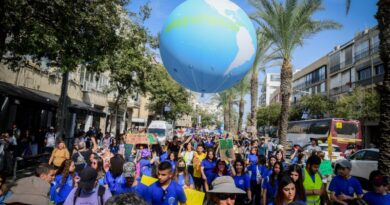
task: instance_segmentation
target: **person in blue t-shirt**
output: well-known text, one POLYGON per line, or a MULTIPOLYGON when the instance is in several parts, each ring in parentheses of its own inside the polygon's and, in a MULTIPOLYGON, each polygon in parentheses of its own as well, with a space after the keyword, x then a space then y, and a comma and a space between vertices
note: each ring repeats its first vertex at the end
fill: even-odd
POLYGON ((152 205, 179 205, 177 204, 186 205, 186 197, 183 188, 176 182, 172 179, 173 175, 172 171, 172 167, 170 163, 165 161, 159 164, 157 173, 158 177, 158 181, 154 183, 148 187, 147 196, 145 200, 152 205))
POLYGON ((237 195, 236 205, 243 205, 248 202, 252 201, 252 196, 250 182, 250 177, 246 174, 243 172, 245 171, 244 166, 245 165, 243 161, 241 160, 236 160, 234 163, 234 165, 232 171, 233 177, 236 187, 245 191, 246 191, 246 195, 237 195))
POLYGON ((208 191, 208 188, 212 181, 212 174, 213 170, 216 165, 216 161, 214 156, 214 152, 212 149, 208 149, 207 153, 206 158, 202 160, 201 165, 201 171, 202 177, 204 181, 205 185, 204 184, 205 190, 206 191, 208 191))
POLYGON ((389 189, 389 181, 388 177, 379 174, 375 176, 374 176, 372 181, 373 183, 374 191, 366 192, 368 193, 364 194, 363 199, 369 205, 386 205, 390 204, 390 193, 388 193, 389 189))
POLYGON ((169 152, 168 157, 168 159, 164 161, 166 161, 170 163, 172 167, 172 172, 174 173, 176 168, 177 154, 176 152, 169 152))
POLYGON ((75 180, 77 177, 77 173, 75 173, 75 165, 73 161, 68 159, 69 160, 64 160, 60 167, 57 171, 53 184, 52 191, 50 192, 51 196, 51 200, 55 202, 56 204, 60 204, 64 202, 68 196, 69 194, 75 186, 75 180))
POLYGON ((184 160, 185 159, 179 159, 177 163, 176 170, 174 173, 174 175, 173 180, 177 182, 179 185, 183 187, 183 189, 188 188, 194 189, 195 188, 194 183, 194 181, 191 175, 189 174, 187 169, 186 168, 186 164, 184 160))
POLYGON ((213 148, 215 144, 213 140, 212 141, 212 136, 207 136, 207 140, 205 142, 204 140, 204 145, 206 149, 211 148, 213 148))
POLYGON ((128 162, 123 165, 123 173, 122 175, 125 179, 125 183, 123 183, 121 189, 117 190, 116 194, 120 194, 130 192, 134 192, 140 196, 144 198, 147 196, 147 188, 149 188, 145 185, 136 180, 135 175, 136 177, 136 167, 135 163, 131 162, 128 162))
POLYGON ((105 182, 107 183, 112 195, 116 195, 120 193, 122 193, 122 187, 125 182, 125 179, 122 174, 123 172, 123 166, 125 162, 124 158, 121 155, 117 154, 112 158, 110 160, 110 170, 106 173, 105 178, 105 182))
POLYGON ((247 164, 251 165, 256 164, 257 164, 258 160, 257 151, 257 147, 253 146, 252 146, 250 152, 250 153, 247 158, 247 164))
POLYGON ((262 187, 263 191, 262 192, 262 204, 265 205, 274 205, 275 199, 276 194, 278 189, 278 185, 280 181, 281 176, 283 172, 283 166, 281 162, 276 162, 273 167, 271 175, 265 178, 262 187))
POLYGON ((344 205, 351 204, 357 199, 354 197, 355 193, 359 200, 363 195, 363 191, 360 182, 354 177, 350 175, 352 165, 347 159, 339 161, 336 165, 335 170, 337 174, 332 180, 328 188, 331 193, 331 200, 336 204, 342 204, 344 205))
MULTIPOLYGON (((230 175, 229 168, 225 161, 221 160, 217 160, 216 166, 214 168, 210 177, 211 184, 216 178, 224 176, 228 176, 230 175)), ((209 187, 206 187, 206 189, 209 189, 209 187)))
POLYGON ((288 205, 295 202, 300 204, 303 205, 307 204, 303 201, 298 198, 297 194, 295 184, 292 178, 288 175, 283 175, 280 179, 275 199, 274 204, 279 205, 288 205))
POLYGON ((259 163, 250 165, 247 167, 250 179, 250 186, 252 195, 252 199, 255 200, 255 205, 260 205, 261 201, 260 199, 261 197, 261 187, 262 179, 268 176, 268 171, 266 165, 265 167, 266 161, 266 159, 264 155, 259 155, 258 158, 258 162, 259 163))
POLYGON ((270 156, 268 160, 267 169, 265 175, 264 173, 264 177, 270 176, 272 174, 272 170, 274 165, 277 161, 276 156, 270 156))
POLYGON ((160 155, 160 162, 162 162, 166 160, 167 160, 168 157, 167 146, 165 145, 160 146, 162 147, 162 153, 160 155))

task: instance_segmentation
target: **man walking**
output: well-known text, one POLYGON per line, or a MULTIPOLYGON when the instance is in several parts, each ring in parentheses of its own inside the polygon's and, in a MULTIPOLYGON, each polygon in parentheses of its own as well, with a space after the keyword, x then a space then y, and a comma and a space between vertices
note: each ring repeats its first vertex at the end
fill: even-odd
POLYGON ((320 197, 324 192, 325 188, 322 181, 322 178, 319 173, 319 168, 321 163, 321 159, 317 156, 313 155, 308 158, 306 166, 304 170, 304 187, 306 192, 307 200, 307 205, 320 205, 320 197))

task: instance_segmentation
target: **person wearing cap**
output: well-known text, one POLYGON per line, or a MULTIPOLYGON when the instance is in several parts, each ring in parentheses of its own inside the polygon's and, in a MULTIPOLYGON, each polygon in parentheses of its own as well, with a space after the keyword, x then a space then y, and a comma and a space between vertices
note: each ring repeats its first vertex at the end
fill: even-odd
POLYGON ((337 174, 332 180, 329 186, 329 190, 331 193, 331 199, 335 204, 339 204, 346 205, 351 203, 357 199, 354 197, 355 193, 358 199, 362 198, 363 192, 360 182, 354 177, 350 175, 351 170, 352 166, 348 160, 345 159, 338 161, 336 165, 335 170, 337 174))
POLYGON ((158 181, 154 183, 148 187, 147 195, 145 198, 146 201, 152 205, 175 205, 179 204, 184 205, 186 204, 186 197, 183 189, 176 181, 172 180, 173 176, 172 167, 170 163, 165 161, 158 165, 158 169, 157 173, 158 177, 158 181))
POLYGON ((374 189, 374 191, 366 192, 368 193, 364 194, 363 199, 369 205, 386 205, 390 204, 390 193, 388 193, 389 189, 389 180, 387 176, 384 176, 379 174, 375 176, 374 176, 372 181, 374 189))
POLYGON ((123 174, 122 174, 125 179, 125 183, 122 184, 122 188, 116 192, 117 194, 118 195, 124 193, 130 192, 134 192, 140 196, 142 197, 146 197, 147 193, 147 186, 141 183, 137 180, 136 179, 136 164, 133 162, 128 162, 123 165, 123 174))
POLYGON ((321 201, 320 197, 325 193, 325 187, 322 181, 322 177, 319 173, 319 168, 321 163, 321 159, 316 155, 313 155, 308 158, 306 165, 304 169, 303 184, 306 192, 306 196, 307 204, 310 205, 320 205, 321 201))
POLYGON ((247 193, 243 190, 236 187, 234 180, 231 176, 221 176, 223 177, 219 177, 212 182, 212 187, 214 188, 208 191, 210 195, 211 199, 208 204, 209 205, 234 205, 238 194, 245 194, 247 193))
POLYGON ((102 186, 98 184, 97 177, 98 174, 96 170, 90 167, 85 167, 87 168, 83 169, 79 175, 78 187, 73 188, 66 199, 63 205, 80 205, 85 204, 104 205, 107 200, 112 196, 109 190, 102 186))

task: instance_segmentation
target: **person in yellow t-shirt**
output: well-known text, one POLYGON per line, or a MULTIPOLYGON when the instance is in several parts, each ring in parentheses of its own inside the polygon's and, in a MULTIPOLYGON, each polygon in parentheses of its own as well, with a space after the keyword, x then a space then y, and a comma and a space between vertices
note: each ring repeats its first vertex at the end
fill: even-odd
POLYGON ((195 187, 197 190, 201 190, 201 188, 203 185, 204 184, 201 173, 201 163, 204 158, 205 160, 206 154, 205 152, 204 154, 204 148, 203 144, 198 144, 195 152, 193 158, 193 165, 194 169, 193 173, 193 177, 195 185, 195 187))
POLYGON ((49 162, 49 164, 53 164, 56 168, 59 168, 61 166, 62 162, 66 160, 66 159, 70 159, 70 155, 68 150, 65 145, 64 141, 60 141, 57 146, 52 152, 49 162))

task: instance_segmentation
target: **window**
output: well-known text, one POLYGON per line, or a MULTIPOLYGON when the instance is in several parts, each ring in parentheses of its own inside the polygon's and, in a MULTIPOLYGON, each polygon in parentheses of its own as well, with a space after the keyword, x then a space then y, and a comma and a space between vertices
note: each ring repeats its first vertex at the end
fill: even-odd
POLYGON ((330 56, 329 63, 330 67, 330 71, 331 73, 339 70, 340 68, 340 52, 338 52, 330 56))
POLYGON ((361 80, 369 79, 371 76, 371 69, 372 68, 368 67, 363 69, 358 71, 358 78, 359 82, 361 80))
POLYGON ((352 63, 352 46, 350 46, 346 48, 344 52, 345 54, 345 65, 348 65, 352 63))
POLYGON ((366 151, 361 151, 357 152, 349 158, 352 160, 363 160, 364 156, 366 151))
POLYGON ((379 47, 380 43, 379 36, 377 35, 373 37, 372 40, 372 46, 371 44, 372 52, 374 53, 379 51, 379 47))
POLYGON ((366 151, 365 155, 364 156, 364 160, 366 160, 377 161, 379 157, 379 153, 374 151, 366 151))
POLYGON ((379 75, 384 74, 384 65, 382 64, 375 66, 375 75, 379 75))
POLYGON ((280 81, 280 75, 271 75, 270 77, 271 79, 269 80, 274 81, 280 81))
POLYGON ((369 51, 369 44, 368 40, 366 40, 361 42, 357 44, 356 43, 355 50, 355 60, 359 60, 365 57, 370 53, 368 53, 369 51))
POLYGON ((326 78, 326 67, 324 66, 320 68, 319 71, 319 80, 325 80, 326 78))
POLYGON ((325 83, 326 82, 321 83, 320 87, 320 91, 321 93, 326 92, 326 88, 325 83))

